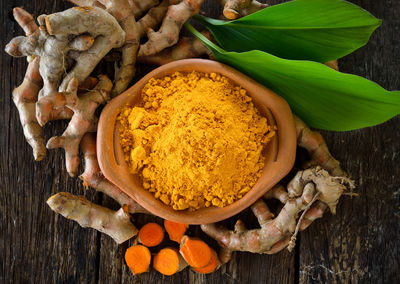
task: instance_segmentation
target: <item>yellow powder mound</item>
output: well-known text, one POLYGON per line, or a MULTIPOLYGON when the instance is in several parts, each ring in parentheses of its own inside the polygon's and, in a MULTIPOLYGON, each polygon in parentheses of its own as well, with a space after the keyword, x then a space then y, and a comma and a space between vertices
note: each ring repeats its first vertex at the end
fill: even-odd
POLYGON ((163 202, 177 210, 193 210, 214 205, 223 207, 239 199, 250 190, 260 176, 263 168, 264 162, 261 152, 268 141, 275 135, 275 131, 267 123, 266 118, 260 115, 244 89, 234 85, 226 78, 214 73, 206 74, 195 72, 188 74, 176 73, 171 76, 160 79, 151 79, 142 90, 142 103, 135 107, 126 106, 118 116, 122 125, 120 134, 122 146, 132 173, 140 173, 143 179, 143 186, 163 202))

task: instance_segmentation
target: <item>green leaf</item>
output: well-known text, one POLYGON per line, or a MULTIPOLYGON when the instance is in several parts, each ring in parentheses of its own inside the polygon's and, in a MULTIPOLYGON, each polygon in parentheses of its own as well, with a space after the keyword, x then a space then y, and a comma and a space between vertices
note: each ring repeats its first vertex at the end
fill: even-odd
POLYGON ((376 125, 386 121, 400 113, 400 91, 387 91, 375 83, 359 76, 338 72, 320 63, 306 61, 282 59, 258 50, 240 53, 225 51, 211 42, 186 22, 186 27, 212 51, 216 60, 231 66, 244 73, 272 90, 286 99, 295 114, 302 118, 307 124, 315 128, 338 131, 347 131, 376 125))
POLYGON ((261 50, 282 58, 290 59, 309 60, 320 62, 326 62, 340 58, 350 53, 366 44, 374 30, 380 26, 382 22, 369 13, 354 4, 340 0, 297 0, 275 5, 234 21, 222 21, 209 18, 198 15, 194 17, 206 26, 213 34, 217 41, 225 50, 240 52, 255 50, 261 50))

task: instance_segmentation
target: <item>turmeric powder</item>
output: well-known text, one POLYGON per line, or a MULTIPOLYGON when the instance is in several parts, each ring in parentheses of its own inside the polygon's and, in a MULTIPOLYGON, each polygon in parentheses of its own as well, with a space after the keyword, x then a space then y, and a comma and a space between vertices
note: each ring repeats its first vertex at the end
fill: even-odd
POLYGON ((178 73, 158 79, 153 78, 143 87, 141 103, 133 107, 128 105, 123 108, 118 118, 121 124, 120 132, 121 144, 128 164, 132 173, 142 175, 143 187, 153 193, 155 197, 176 210, 195 210, 200 208, 213 206, 224 207, 243 197, 252 187, 260 176, 264 165, 262 151, 267 142, 275 135, 275 130, 258 111, 253 104, 245 89, 235 85, 225 77, 215 73, 206 73, 194 72, 186 74, 178 73))

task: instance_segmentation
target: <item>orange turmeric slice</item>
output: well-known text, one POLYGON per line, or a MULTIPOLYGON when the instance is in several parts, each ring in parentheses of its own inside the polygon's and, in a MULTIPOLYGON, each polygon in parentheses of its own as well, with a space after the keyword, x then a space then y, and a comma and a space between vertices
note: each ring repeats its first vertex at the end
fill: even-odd
POLYGON ((170 240, 180 243, 182 238, 184 235, 189 226, 188 224, 184 224, 173 222, 168 220, 164 220, 164 227, 168 234, 170 240))
POLYGON ((153 268, 162 274, 170 276, 184 269, 187 265, 186 261, 180 255, 177 249, 173 248, 165 248, 160 250, 154 258, 153 264, 153 268))
POLYGON ((148 247, 153 247, 158 245, 163 241, 164 237, 164 232, 161 226, 156 223, 148 223, 142 227, 139 232, 138 239, 139 242, 148 247))
POLYGON ((151 255, 149 250, 147 247, 140 245, 135 245, 129 248, 128 248, 125 254, 125 260, 128 266, 134 275, 140 274, 148 271, 151 260, 151 255))
POLYGON ((211 273, 218 269, 220 266, 221 265, 217 255, 215 251, 213 251, 209 264, 202 268, 193 268, 193 270, 199 273, 206 274, 211 273))
POLYGON ((183 236, 180 247, 180 252, 183 257, 190 266, 194 268, 203 268, 209 264, 212 256, 212 251, 210 247, 203 241, 195 239, 192 239, 187 236, 183 236))

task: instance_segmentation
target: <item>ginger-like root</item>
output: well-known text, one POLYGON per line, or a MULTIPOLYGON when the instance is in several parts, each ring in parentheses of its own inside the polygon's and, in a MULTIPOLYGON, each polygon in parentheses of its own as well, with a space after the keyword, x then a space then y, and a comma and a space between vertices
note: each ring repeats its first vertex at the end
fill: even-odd
MULTIPOLYGON (((182 37, 177 44, 162 51, 156 54, 148 56, 144 56, 138 57, 138 62, 142 63, 158 65, 163 65, 175 61, 183 59, 200 57, 206 55, 211 58, 213 57, 212 53, 201 41, 196 38, 190 37, 182 37)), ((205 31, 201 33, 211 40, 211 35, 209 32, 205 31)))
POLYGON ((75 59, 76 63, 68 74, 64 77, 60 87, 60 91, 65 91, 70 81, 75 77, 80 84, 87 78, 101 59, 113 48, 121 47, 125 41, 125 33, 121 28, 115 18, 106 11, 100 8, 94 7, 75 7, 64 11, 48 15, 44 15, 39 18, 43 18, 47 30, 50 35, 55 35, 58 37, 76 35, 87 33, 95 39, 93 45, 90 49, 85 52, 80 52, 75 59))
POLYGON ((125 34, 114 17, 109 14, 101 8, 79 8, 75 7, 61 12, 48 15, 42 15, 37 18, 40 25, 40 33, 33 34, 28 37, 16 37, 7 45, 6 50, 12 56, 40 56, 40 66, 39 70, 44 82, 39 98, 49 95, 58 91, 64 91, 72 78, 77 78, 80 84, 86 79, 100 60, 113 48, 121 46, 125 39, 125 34), (79 51, 75 57, 76 63, 60 83, 63 76, 68 67, 68 53, 71 51, 79 51), (81 35, 87 33, 90 35, 81 35))
POLYGON ((150 28, 154 29, 162 20, 168 7, 169 2, 168 0, 164 0, 157 7, 158 1, 153 0, 141 1, 111 0, 106 0, 90 1, 90 2, 83 0, 70 0, 71 2, 84 8, 88 4, 93 7, 101 7, 113 15, 118 22, 125 33, 125 42, 121 48, 122 57, 120 62, 120 66, 115 65, 115 84, 111 93, 112 98, 113 97, 121 93, 127 88, 135 73, 135 66, 140 38, 145 34, 146 30, 150 28), (149 12, 138 21, 135 20, 146 11, 149 12))
MULTIPOLYGON (((288 193, 280 186, 273 187, 266 195, 265 199, 276 198, 285 205, 275 218, 263 199, 259 199, 251 207, 253 213, 257 218, 261 228, 259 229, 247 230, 241 222, 237 223, 234 231, 221 227, 216 224, 211 224, 201 225, 202 230, 207 234, 217 240, 225 250, 238 251, 249 251, 255 253, 263 253, 270 254, 275 253, 281 250, 289 244, 291 234, 295 233, 297 219, 300 212, 304 211, 318 193, 317 199, 327 203, 333 213, 335 212, 335 207, 340 196, 347 187, 353 188, 353 182, 347 178, 330 176, 327 171, 318 167, 299 172, 293 180, 288 184, 288 193)), ((303 216, 308 221, 314 217, 309 211, 303 216)))
POLYGON ((168 10, 160 28, 158 32, 156 32, 151 29, 147 30, 148 41, 140 46, 139 52, 138 56, 146 56, 155 54, 166 48, 171 46, 177 43, 179 39, 179 34, 181 29, 183 25, 189 18, 198 13, 202 4, 205 0, 184 0, 178 4, 169 6, 168 10))
POLYGON ((83 138, 80 145, 82 151, 84 155, 84 172, 79 178, 82 180, 85 187, 91 187, 98 191, 103 193, 110 197, 120 204, 121 206, 125 205, 128 207, 128 211, 132 214, 138 213, 151 214, 142 207, 115 185, 105 178, 100 169, 97 158, 96 149, 96 139, 94 133, 86 133, 83 138))
POLYGON ((218 0, 219 4, 224 7, 223 12, 223 14, 227 19, 232 20, 251 14, 265 8, 269 6, 268 4, 264 4, 259 2, 255 0, 218 0))
POLYGON ((60 214, 66 218, 76 221, 83 227, 89 227, 97 230, 110 236, 119 244, 133 237, 137 234, 137 230, 130 220, 130 216, 126 207, 122 207, 119 211, 113 211, 107 208, 94 204, 87 200, 82 196, 76 196, 70 193, 62 192, 54 195, 47 200, 47 203, 53 211, 60 214))
POLYGON ((74 113, 72 118, 62 136, 52 137, 47 143, 47 148, 51 149, 58 148, 62 148, 65 150, 66 160, 66 168, 71 177, 75 176, 80 161, 79 156, 79 145, 83 137, 86 132, 95 131, 97 127, 97 119, 95 116, 95 111, 100 104, 104 104, 109 98, 109 93, 112 87, 112 82, 105 76, 99 76, 99 82, 95 88, 82 96, 78 97, 77 93, 78 89, 78 79, 72 79, 65 93, 63 93, 66 102, 66 106, 70 108, 74 113))
MULTIPOLYGON (((12 93, 13 100, 18 110, 25 137, 27 141, 33 149, 33 154, 36 161, 40 161, 45 157, 46 153, 45 143, 42 128, 39 124, 36 118, 36 113, 35 106, 38 96, 39 91, 42 87, 43 82, 39 72, 39 58, 34 58, 28 65, 26 73, 22 84, 14 89, 12 93)), ((26 36, 29 36, 37 32, 39 28, 34 21, 33 16, 21 8, 14 8, 13 13, 14 17, 17 22, 25 32, 26 36)))
POLYGON ((322 136, 319 132, 313 131, 298 117, 294 115, 294 119, 297 133, 297 143, 299 147, 305 148, 308 152, 312 161, 316 164, 320 166, 334 176, 347 176, 347 173, 341 169, 340 164, 331 154, 322 136))

